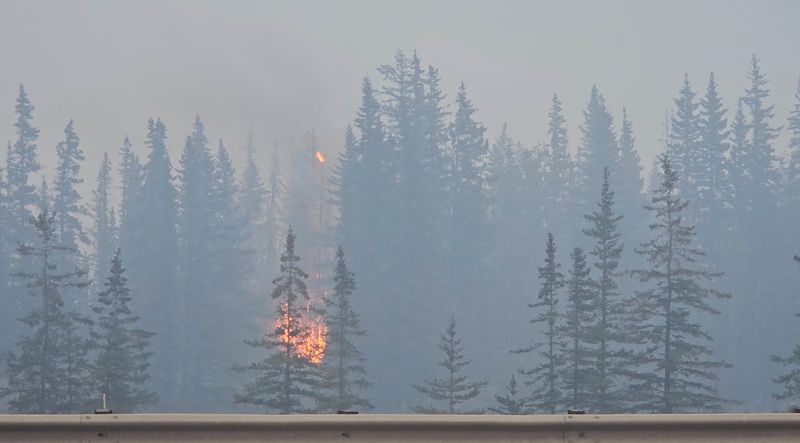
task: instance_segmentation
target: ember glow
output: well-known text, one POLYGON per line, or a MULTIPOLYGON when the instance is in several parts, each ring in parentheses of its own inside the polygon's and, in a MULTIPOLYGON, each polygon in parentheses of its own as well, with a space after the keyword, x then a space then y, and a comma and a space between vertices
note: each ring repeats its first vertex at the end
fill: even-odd
POLYGON ((280 328, 282 332, 281 337, 281 341, 285 343, 292 343, 295 354, 314 364, 320 364, 324 358, 327 345, 327 326, 321 316, 313 314, 310 304, 305 307, 306 315, 297 322, 293 322, 288 313, 285 304, 281 304, 280 318, 276 319, 273 325, 276 330, 280 328), (290 323, 304 332, 290 338, 289 329, 290 323))
POLYGON ((325 158, 323 154, 319 151, 317 150, 314 155, 317 161, 322 164, 325 163, 325 158))

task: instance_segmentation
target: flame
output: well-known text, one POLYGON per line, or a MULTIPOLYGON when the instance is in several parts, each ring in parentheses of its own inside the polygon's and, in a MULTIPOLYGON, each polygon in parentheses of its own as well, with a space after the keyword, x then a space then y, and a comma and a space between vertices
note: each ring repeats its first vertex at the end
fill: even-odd
POLYGON ((275 320, 273 325, 276 330, 280 328, 282 332, 280 338, 283 343, 290 343, 293 345, 296 355, 301 357, 316 365, 320 364, 324 358, 327 345, 327 326, 321 316, 311 316, 311 306, 309 303, 305 309, 308 315, 303 317, 297 322, 295 327, 300 328, 305 332, 290 338, 288 324, 293 323, 285 303, 281 305, 279 318, 275 320))
POLYGON ((322 164, 325 163, 325 158, 323 154, 318 150, 317 150, 314 155, 317 161, 322 164))

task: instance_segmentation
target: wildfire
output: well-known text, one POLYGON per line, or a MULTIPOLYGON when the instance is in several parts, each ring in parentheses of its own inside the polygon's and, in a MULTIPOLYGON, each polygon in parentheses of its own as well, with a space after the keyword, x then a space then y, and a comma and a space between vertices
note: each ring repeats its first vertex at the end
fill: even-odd
POLYGON ((314 155, 317 161, 322 164, 325 163, 325 158, 323 154, 318 150, 317 150, 314 155))
POLYGON ((321 316, 317 315, 312 315, 310 304, 306 306, 306 316, 302 317, 295 326, 304 332, 290 338, 288 325, 293 322, 284 303, 280 311, 281 313, 280 318, 276 319, 273 325, 275 329, 281 328, 282 332, 281 341, 285 343, 291 343, 294 347, 296 355, 301 357, 316 365, 321 363, 324 357, 327 345, 327 326, 321 316))

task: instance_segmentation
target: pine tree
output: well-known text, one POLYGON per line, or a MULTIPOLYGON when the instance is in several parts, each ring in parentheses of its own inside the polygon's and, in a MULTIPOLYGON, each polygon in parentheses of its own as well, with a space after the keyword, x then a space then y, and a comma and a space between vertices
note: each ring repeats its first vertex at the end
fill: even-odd
POLYGON ((277 148, 273 150, 271 162, 271 170, 268 179, 265 213, 264 231, 266 236, 266 262, 270 269, 279 266, 279 247, 280 241, 279 237, 284 217, 282 204, 286 190, 280 171, 280 161, 277 148))
MULTIPOLYGON (((619 222, 621 232, 625 232, 626 238, 634 242, 645 239, 646 233, 647 215, 642 206, 645 202, 643 174, 640 158, 636 150, 634 132, 632 124, 624 107, 619 140, 620 155, 615 168, 608 168, 611 176, 611 187, 615 190, 616 200, 619 204, 617 211, 624 216, 619 222)), ((622 262, 625 267, 633 267, 634 263, 622 262)))
POLYGON ((261 360, 247 365, 235 367, 236 371, 257 373, 255 380, 244 385, 241 391, 234 396, 236 402, 254 405, 283 414, 311 412, 313 410, 310 403, 320 399, 319 388, 320 384, 318 368, 299 353, 298 345, 309 335, 308 328, 303 325, 304 311, 303 307, 309 300, 305 281, 309 275, 299 267, 300 257, 295 254, 295 234, 290 226, 287 234, 284 251, 281 256, 280 275, 273 282, 275 286, 270 297, 278 302, 277 315, 278 320, 273 331, 256 340, 245 341, 249 346, 265 350, 267 355, 261 360))
POLYGON ((328 331, 326 353, 323 363, 323 369, 330 389, 324 407, 330 410, 359 410, 372 409, 371 401, 363 397, 362 392, 370 388, 372 384, 367 380, 364 359, 354 343, 357 338, 366 335, 366 331, 361 327, 359 317, 352 304, 351 297, 356 288, 354 275, 347 267, 342 246, 337 249, 333 293, 329 296, 324 297, 325 309, 325 322, 328 331))
MULTIPOLYGON (((535 310, 535 316, 530 322, 535 325, 541 325, 544 349, 539 354, 541 362, 532 368, 519 371, 529 379, 524 383, 534 389, 529 402, 534 410, 554 414, 563 404, 564 400, 562 390, 562 372, 565 364, 562 351, 564 346, 562 334, 560 333, 561 323, 561 315, 559 311, 559 291, 564 285, 564 275, 559 271, 560 265, 556 260, 556 247, 553 235, 548 233, 545 251, 546 255, 544 266, 538 268, 541 287, 538 296, 538 301, 527 306, 535 310)), ((533 352, 539 345, 534 341, 532 346, 513 352, 533 352)))
POLYGON ((623 218, 615 212, 615 193, 610 190, 609 168, 605 168, 600 200, 595 210, 584 218, 591 224, 583 232, 595 242, 590 254, 595 259, 593 266, 600 273, 594 280, 596 299, 594 310, 597 317, 592 335, 597 347, 593 356, 597 373, 592 385, 591 401, 584 407, 597 412, 606 412, 619 411, 622 406, 617 391, 621 368, 618 360, 622 351, 624 314, 625 308, 620 296, 617 280, 620 274, 618 270, 624 247, 618 227, 623 218))
POLYGON ((81 162, 85 160, 84 152, 80 147, 80 140, 74 129, 74 122, 70 120, 64 130, 64 140, 60 142, 57 147, 58 164, 56 177, 53 190, 53 209, 56 214, 57 222, 57 231, 60 241, 71 248, 76 248, 82 244, 86 244, 90 241, 82 226, 80 218, 88 215, 88 211, 81 202, 81 197, 76 188, 83 183, 80 173, 81 162))
POLYGON ((245 225, 246 236, 254 247, 254 251, 252 267, 248 280, 249 289, 255 294, 266 290, 267 281, 260 272, 254 272, 258 269, 270 269, 273 264, 267 262, 267 242, 265 224, 265 208, 267 196, 267 192, 255 159, 256 147, 254 143, 252 130, 248 134, 245 149, 246 158, 240 186, 240 194, 238 202, 245 225))
POLYGON ((507 388, 507 394, 503 396, 495 395, 497 406, 488 408, 489 411, 497 414, 508 415, 523 415, 528 413, 528 407, 527 400, 524 396, 520 395, 517 382, 514 374, 513 373, 507 388))
POLYGON ((562 335, 566 349, 563 358, 565 365, 564 385, 566 401, 572 408, 586 407, 592 398, 592 392, 598 377, 594 360, 595 354, 594 343, 595 324, 597 320, 595 310, 597 303, 595 295, 594 283, 590 276, 590 269, 587 263, 586 255, 581 248, 574 248, 570 256, 572 264, 566 283, 567 293, 567 305, 562 335))
POLYGON ((448 414, 481 413, 478 411, 461 409, 462 404, 479 396, 483 387, 487 385, 485 381, 473 382, 461 372, 472 362, 464 357, 461 339, 457 337, 455 319, 451 316, 446 332, 441 337, 439 348, 444 353, 444 359, 437 365, 445 369, 445 377, 425 381, 423 385, 414 385, 415 389, 435 402, 445 403, 443 408, 432 406, 417 406, 411 409, 418 413, 448 414))
POLYGON ((615 173, 619 156, 619 149, 613 126, 613 118, 605 103, 605 99, 595 86, 593 86, 587 108, 583 113, 584 119, 581 129, 583 140, 576 159, 576 175, 575 180, 577 189, 576 214, 585 214, 591 212, 595 191, 601 187, 602 179, 602 168, 607 167, 615 173))
POLYGON ((700 135, 700 124, 698 112, 698 104, 696 98, 696 92, 692 90, 687 74, 685 74, 678 98, 674 99, 675 107, 675 113, 670 119, 670 136, 667 149, 676 171, 683 177, 684 191, 693 202, 699 198, 697 185, 698 171, 700 135))
POLYGON ((647 289, 638 292, 634 309, 645 350, 638 354, 636 363, 639 369, 638 378, 632 385, 638 397, 633 400, 637 409, 665 413, 712 410, 720 410, 725 401, 719 396, 714 382, 718 379, 717 370, 728 366, 724 362, 712 359, 711 338, 704 330, 698 317, 704 315, 718 315, 719 311, 710 304, 713 299, 729 298, 730 295, 705 286, 702 281, 711 281, 722 274, 706 271, 699 262, 705 253, 694 245, 695 228, 687 223, 684 215, 689 203, 680 196, 678 188, 678 174, 672 167, 668 156, 660 156, 661 182, 647 207, 653 215, 654 222, 650 226, 652 239, 642 244, 635 252, 645 257, 651 268, 634 272, 647 289))
POLYGON ((119 248, 113 254, 103 289, 98 295, 98 302, 93 308, 96 318, 96 326, 92 335, 98 350, 92 366, 92 378, 99 394, 105 394, 114 410, 120 412, 134 412, 157 402, 157 395, 143 387, 149 380, 149 360, 152 354, 149 348, 149 342, 154 333, 142 329, 137 326, 139 318, 131 312, 129 304, 132 299, 127 283, 119 248))
POLYGON ((566 242, 570 231, 570 216, 569 212, 570 204, 569 200, 574 189, 573 182, 573 163, 568 150, 568 140, 561 100, 554 93, 548 115, 548 128, 547 132, 548 140, 545 151, 543 184, 545 199, 546 216, 545 227, 553 232, 557 241, 566 242))
POLYGON ((75 254, 75 250, 57 242, 57 220, 55 214, 46 209, 30 220, 38 235, 38 244, 21 243, 17 250, 21 256, 31 258, 37 262, 29 268, 14 275, 27 283, 30 295, 36 298, 40 304, 20 319, 32 331, 18 340, 17 351, 9 354, 7 358, 7 384, 0 392, 9 399, 11 411, 29 413, 78 413, 83 411, 91 396, 88 353, 92 344, 82 329, 90 324, 89 320, 73 312, 66 311, 60 292, 68 288, 85 288, 89 283, 84 279, 86 272, 78 268, 60 270, 58 264, 71 262, 59 256, 75 254))
POLYGON ((111 184, 111 170, 112 166, 107 153, 104 154, 97 178, 97 186, 93 194, 92 214, 94 219, 92 237, 94 246, 93 259, 94 282, 102 282, 108 275, 109 267, 111 263, 118 240, 116 234, 116 224, 113 207, 110 201, 111 184))
MULTIPOLYGON (((16 250, 17 242, 30 243, 36 241, 36 234, 29 223, 30 218, 38 203, 38 197, 35 185, 33 184, 34 176, 42 169, 38 159, 36 141, 40 130, 32 125, 34 108, 23 85, 20 85, 15 107, 16 117, 15 125, 17 138, 14 142, 8 144, 5 174, 6 187, 5 196, 6 212, 5 229, 7 242, 5 254, 8 259, 8 266, 10 273, 0 278, 4 281, 11 273, 30 268, 32 264, 28 257, 20 257, 16 250)), ((3 318, 3 339, 14 336, 16 320, 32 306, 26 299, 24 288, 20 287, 12 280, 7 280, 11 290, 6 293, 11 297, 3 311, 9 316, 3 318)))
MULTIPOLYGON (((781 385, 783 391, 772 395, 775 400, 787 400, 791 402, 791 407, 797 407, 800 396, 800 346, 796 346, 790 355, 785 357, 777 355, 771 355, 771 360, 782 367, 787 368, 787 372, 784 372, 771 380, 776 384, 781 385)), ((794 260, 800 264, 800 256, 795 255, 794 260)), ((799 313, 794 315, 800 316, 799 313)))
POLYGON ((725 169, 726 163, 725 159, 728 152, 728 139, 731 133, 727 128, 726 110, 717 91, 717 84, 713 71, 710 75, 704 97, 700 100, 699 113, 699 150, 696 160, 699 174, 696 178, 698 195, 698 199, 694 204, 694 212, 700 216, 698 221, 705 222, 718 217, 725 211, 728 204, 732 204, 730 187, 725 169))
POLYGON ((181 365, 185 363, 184 353, 187 348, 180 346, 181 334, 187 321, 182 310, 183 294, 178 291, 178 269, 179 255, 177 231, 176 192, 172 182, 172 168, 166 143, 166 129, 162 121, 149 119, 146 144, 149 148, 148 160, 143 169, 143 177, 135 199, 136 206, 135 213, 130 215, 132 223, 127 225, 129 246, 127 250, 129 279, 132 291, 142 296, 134 302, 134 308, 141 313, 144 328, 160 332, 153 339, 154 356, 153 360, 154 388, 160 394, 164 408, 181 407, 179 394, 182 386, 181 377, 181 365))

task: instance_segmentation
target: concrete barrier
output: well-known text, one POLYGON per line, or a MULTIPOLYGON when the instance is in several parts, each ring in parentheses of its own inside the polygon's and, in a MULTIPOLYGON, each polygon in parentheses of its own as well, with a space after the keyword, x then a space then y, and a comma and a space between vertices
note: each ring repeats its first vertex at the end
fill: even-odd
POLYGON ((612 443, 666 443, 767 442, 800 443, 800 414, 594 415, 529 416, 407 415, 295 415, 289 416, 255 415, 173 414, 112 414, 108 415, 0 415, 0 442, 74 443, 101 442, 127 443, 176 442, 229 442, 233 443, 296 442, 470 442, 612 443))

